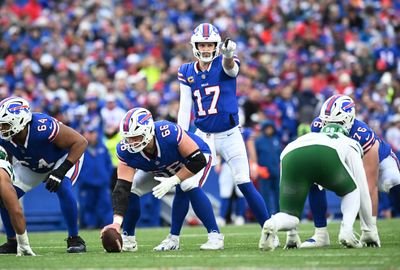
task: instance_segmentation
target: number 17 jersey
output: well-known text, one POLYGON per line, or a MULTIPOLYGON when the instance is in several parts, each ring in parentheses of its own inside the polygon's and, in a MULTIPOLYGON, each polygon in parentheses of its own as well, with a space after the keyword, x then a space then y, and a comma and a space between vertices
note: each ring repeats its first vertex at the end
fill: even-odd
MULTIPOLYGON (((238 104, 236 94, 236 77, 231 77, 226 74, 222 66, 222 56, 220 55, 211 62, 207 70, 201 71, 198 66, 198 62, 194 62, 183 64, 178 71, 178 78, 179 82, 186 86, 190 87, 194 104, 195 121, 194 122, 197 128, 204 132, 211 133, 216 133, 228 130, 238 125, 238 104)), ((240 66, 240 60, 235 56, 234 61, 240 66)))

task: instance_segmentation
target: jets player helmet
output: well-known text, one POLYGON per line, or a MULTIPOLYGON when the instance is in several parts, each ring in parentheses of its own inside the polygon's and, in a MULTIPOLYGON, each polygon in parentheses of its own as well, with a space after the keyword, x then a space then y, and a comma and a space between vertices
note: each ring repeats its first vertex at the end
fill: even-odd
POLYGON ((141 108, 135 108, 128 111, 125 115, 121 121, 120 126, 120 134, 123 139, 121 143, 128 151, 132 153, 136 153, 142 151, 150 142, 155 134, 154 129, 154 122, 151 113, 147 109, 141 108), (137 137, 133 140, 132 137, 137 137))
POLYGON ((32 115, 29 103, 25 99, 18 97, 10 97, 5 99, 0 102, 0 138, 9 141, 15 135, 22 131, 25 127, 32 119, 32 115))
POLYGON ((194 56, 201 61, 210 62, 218 56, 221 43, 221 38, 218 29, 214 25, 207 23, 202 23, 194 29, 191 39, 190 43, 191 43, 194 56), (205 43, 207 42, 215 43, 215 47, 210 56, 204 56, 204 53, 200 52, 198 48, 198 43, 205 43))
POLYGON ((330 123, 334 123, 342 125, 345 129, 349 132, 354 123, 355 117, 355 106, 354 102, 350 97, 343 95, 334 95, 325 101, 321 109, 319 117, 324 125, 330 123))

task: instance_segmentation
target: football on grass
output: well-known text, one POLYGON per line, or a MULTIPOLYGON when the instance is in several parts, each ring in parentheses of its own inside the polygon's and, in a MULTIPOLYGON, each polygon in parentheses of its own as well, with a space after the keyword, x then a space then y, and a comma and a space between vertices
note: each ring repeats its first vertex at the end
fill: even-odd
POLYGON ((121 252, 122 248, 122 243, 123 245, 121 234, 114 229, 110 228, 106 229, 101 236, 102 244, 106 252, 121 252))

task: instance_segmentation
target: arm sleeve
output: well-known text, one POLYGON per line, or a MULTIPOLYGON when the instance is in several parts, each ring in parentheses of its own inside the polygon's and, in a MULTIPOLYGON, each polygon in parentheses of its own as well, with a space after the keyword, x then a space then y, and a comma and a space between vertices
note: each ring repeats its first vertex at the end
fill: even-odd
POLYGON ((359 153, 355 149, 350 151, 346 158, 346 163, 349 167, 354 177, 355 182, 360 192, 360 210, 359 212, 360 216, 360 220, 361 226, 363 230, 373 230, 374 226, 374 221, 372 215, 372 204, 368 186, 368 184, 363 164, 362 160, 359 153))
POLYGON ((191 113, 192 103, 191 91, 190 87, 185 85, 181 83, 180 86, 180 102, 178 114, 178 125, 179 125, 186 131, 189 129, 191 113))
POLYGON ((235 59, 233 68, 229 70, 224 67, 226 66, 222 64, 223 69, 226 74, 231 77, 236 77, 238 75, 239 71, 239 65, 237 61, 236 62, 237 58, 235 55, 235 59))

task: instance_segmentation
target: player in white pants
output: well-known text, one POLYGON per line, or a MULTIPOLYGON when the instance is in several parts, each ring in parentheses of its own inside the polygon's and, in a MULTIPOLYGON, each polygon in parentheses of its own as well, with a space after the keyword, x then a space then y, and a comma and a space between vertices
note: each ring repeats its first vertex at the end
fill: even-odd
POLYGON ((25 218, 15 190, 12 184, 15 180, 14 172, 12 166, 9 162, 7 158, 8 156, 6 150, 0 146, 0 204, 4 205, 8 212, 9 213, 12 225, 16 233, 17 249, 17 256, 36 256, 32 250, 29 243, 28 235, 27 235, 25 218))

